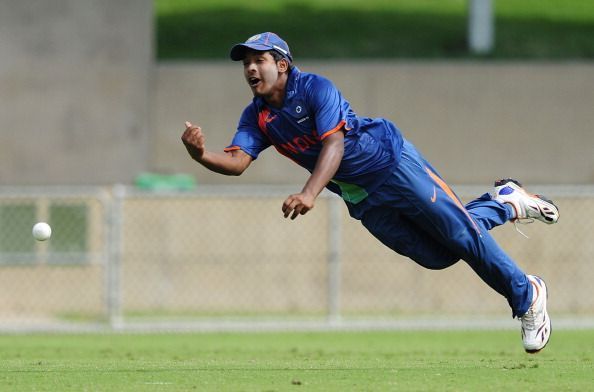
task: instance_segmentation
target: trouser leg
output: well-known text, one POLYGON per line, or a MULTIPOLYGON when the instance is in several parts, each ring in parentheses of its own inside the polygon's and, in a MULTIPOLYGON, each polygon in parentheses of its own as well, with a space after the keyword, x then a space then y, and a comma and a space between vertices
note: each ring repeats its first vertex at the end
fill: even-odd
POLYGON ((408 218, 404 216, 396 209, 382 207, 378 207, 368 210, 362 219, 362 223, 368 230, 372 234, 385 245, 400 254, 410 258, 422 266, 429 269, 437 270, 446 268, 456 263, 461 258, 442 244, 437 241, 427 232, 422 230, 417 226, 408 218))
POLYGON ((383 243, 399 253, 409 257, 422 266, 434 269, 444 268, 455 263, 460 258, 466 261, 482 280, 507 299, 515 317, 525 313, 530 305, 532 289, 524 273, 508 255, 504 252, 488 232, 489 229, 505 222, 510 217, 506 207, 490 200, 476 200, 470 203, 470 211, 465 208, 458 198, 430 165, 416 151, 412 145, 406 143, 401 162, 390 179, 378 191, 371 195, 368 203, 372 206, 361 219, 366 228, 383 243))
POLYGON ((476 222, 486 230, 490 230, 497 226, 502 225, 510 220, 514 216, 513 208, 508 204, 502 204, 496 201, 492 200, 490 194, 486 193, 478 198, 466 204, 465 208, 476 222))

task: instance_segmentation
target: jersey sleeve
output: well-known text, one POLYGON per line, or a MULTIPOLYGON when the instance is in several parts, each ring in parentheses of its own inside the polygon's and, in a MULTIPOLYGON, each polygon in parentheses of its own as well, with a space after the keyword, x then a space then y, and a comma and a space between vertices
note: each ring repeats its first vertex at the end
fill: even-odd
POLYGON ((346 114, 344 108, 344 101, 339 91, 331 81, 321 77, 317 77, 312 83, 308 91, 309 101, 312 109, 315 114, 315 122, 318 135, 322 139, 340 130, 346 123, 346 114))
POLYGON ((231 143, 231 144, 224 149, 225 152, 236 150, 241 150, 248 154, 255 160, 261 152, 271 145, 266 136, 260 130, 258 124, 258 118, 257 109, 253 103, 244 110, 240 118, 237 130, 231 143))

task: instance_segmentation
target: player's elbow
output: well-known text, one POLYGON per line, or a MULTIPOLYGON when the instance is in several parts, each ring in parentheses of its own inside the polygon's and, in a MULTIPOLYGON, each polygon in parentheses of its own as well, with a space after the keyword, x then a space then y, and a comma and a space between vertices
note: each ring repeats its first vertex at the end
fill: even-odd
POLYGON ((231 176, 239 176, 243 174, 243 173, 251 163, 251 159, 247 158, 237 160, 233 166, 229 168, 228 172, 227 174, 231 176))
POLYGON ((230 171, 226 173, 224 173, 230 176, 237 176, 235 177, 242 175, 245 170, 246 169, 234 169, 230 171))
POLYGON ((226 166, 224 167, 211 167, 210 169, 216 173, 228 176, 240 176, 243 172, 246 169, 239 168, 241 167, 231 166, 226 166))
POLYGON ((227 172, 225 174, 232 176, 239 176, 248 168, 252 161, 252 157, 241 150, 235 150, 231 152, 231 157, 230 164, 227 168, 227 172))

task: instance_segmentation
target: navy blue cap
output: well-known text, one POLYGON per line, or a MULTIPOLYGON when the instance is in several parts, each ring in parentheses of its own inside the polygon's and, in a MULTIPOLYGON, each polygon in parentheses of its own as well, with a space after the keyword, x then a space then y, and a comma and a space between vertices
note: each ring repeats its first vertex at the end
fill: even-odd
POLYGON ((249 38, 243 43, 237 44, 231 49, 230 56, 232 60, 237 61, 243 60, 245 57, 247 49, 251 49, 259 51, 266 51, 273 50, 279 53, 291 62, 292 62, 292 58, 288 44, 276 34, 271 32, 265 32, 253 36, 249 38))

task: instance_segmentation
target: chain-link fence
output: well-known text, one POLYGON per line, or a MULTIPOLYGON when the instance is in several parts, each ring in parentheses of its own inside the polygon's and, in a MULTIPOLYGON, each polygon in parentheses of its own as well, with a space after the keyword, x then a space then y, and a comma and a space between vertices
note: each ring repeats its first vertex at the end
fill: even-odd
MULTIPOLYGON (((506 300, 486 286, 463 261, 443 271, 429 271, 384 247, 349 216, 341 200, 324 192, 313 211, 293 222, 283 218, 280 208, 285 197, 297 188, 267 187, 204 187, 192 192, 142 192, 132 188, 119 186, 112 188, 0 188, 0 329, 17 331, 71 329, 244 329, 362 327, 508 326, 513 324, 506 300), (31 228, 36 221, 47 221, 54 228, 51 240, 37 243, 31 235, 31 228)), ((560 223, 551 226, 538 223, 521 227, 530 238, 519 235, 511 224, 493 230, 496 239, 526 272, 544 276, 550 288, 549 309, 553 317, 571 326, 594 326, 593 268, 594 248, 594 223, 588 217, 594 213, 594 186, 530 188, 554 199, 561 211, 560 223)), ((481 187, 455 187, 462 198, 467 201, 485 191, 481 187)))

